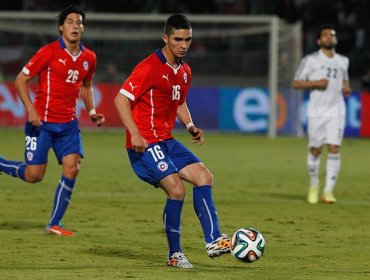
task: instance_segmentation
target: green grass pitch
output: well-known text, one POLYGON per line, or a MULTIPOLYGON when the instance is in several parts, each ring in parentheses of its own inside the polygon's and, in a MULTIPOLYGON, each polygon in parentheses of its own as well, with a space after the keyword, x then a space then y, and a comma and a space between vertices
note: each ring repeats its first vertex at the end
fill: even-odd
MULTIPOLYGON (((256 263, 246 264, 239 262, 228 254, 211 260, 206 254, 200 225, 193 209, 191 188, 188 184, 182 220, 182 247, 195 269, 187 270, 166 267, 167 246, 161 218, 165 197, 163 192, 139 181, 130 167, 124 147, 124 133, 82 131, 85 154, 71 204, 63 221, 68 228, 77 232, 74 238, 63 238, 43 235, 43 229, 49 218, 55 187, 61 175, 61 168, 57 165, 53 152, 49 152, 49 166, 43 182, 32 185, 0 174, 0 279, 220 279, 370 279, 370 160, 368 139, 344 139, 341 152, 342 166, 335 193, 338 201, 335 205, 309 205, 306 201, 308 178, 306 167, 306 140, 301 138, 280 137, 274 140, 261 136, 253 136, 238 134, 206 134, 206 143, 202 146, 192 145, 189 135, 177 134, 177 138, 195 152, 214 174, 214 196, 222 231, 230 235, 238 228, 249 225, 261 231, 266 241, 265 254, 256 263)), ((0 152, 4 157, 19 160, 23 159, 23 130, 1 128, 0 133, 0 152)), ((321 182, 324 182, 325 152, 321 162, 321 182)))

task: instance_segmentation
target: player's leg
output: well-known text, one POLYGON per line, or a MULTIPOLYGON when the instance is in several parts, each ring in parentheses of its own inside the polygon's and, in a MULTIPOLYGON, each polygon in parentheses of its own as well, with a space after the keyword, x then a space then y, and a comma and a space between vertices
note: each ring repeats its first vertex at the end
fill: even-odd
POLYGON ((43 126, 37 127, 33 126, 27 122, 25 126, 25 162, 8 160, 0 156, 0 171, 13 177, 17 177, 24 181, 31 183, 35 183, 42 180, 46 171, 47 163, 48 150, 50 149, 50 136, 47 131, 43 130, 43 126))
POLYGON ((325 185, 321 199, 324 203, 331 204, 336 202, 336 198, 334 196, 333 191, 336 183, 340 168, 340 159, 339 146, 335 145, 328 144, 328 155, 326 163, 326 181, 325 185))
POLYGON ((25 162, 16 161, 8 160, 0 156, 0 172, 6 174, 10 176, 19 178, 24 181, 26 181, 25 177, 25 173, 26 169, 27 166, 25 162))
POLYGON ((203 230, 206 246, 207 254, 211 257, 219 256, 221 254, 230 252, 230 239, 225 235, 221 233, 216 208, 213 199, 212 192, 213 178, 210 172, 200 160, 194 154, 178 141, 174 140, 173 145, 169 152, 170 155, 173 162, 179 171, 180 178, 189 182, 193 185, 193 201, 194 209, 198 217, 203 230))
POLYGON ((63 167, 63 174, 58 183, 55 193, 52 212, 50 220, 46 232, 52 234, 70 236, 74 235, 74 233, 65 229, 61 227, 61 221, 68 207, 71 200, 72 193, 74 188, 79 168, 79 163, 81 158, 79 154, 71 154, 64 157, 62 161, 63 167))
POLYGON ((181 252, 182 250, 180 243, 180 230, 181 216, 183 204, 185 196, 185 189, 182 182, 179 177, 177 173, 173 173, 160 180, 159 185, 165 192, 167 196, 167 200, 163 212, 163 222, 167 237, 169 248, 169 254, 170 256, 176 252, 181 252))
POLYGON ((226 235, 221 233, 218 217, 212 194, 212 188, 213 182, 212 175, 202 162, 199 162, 190 164, 181 169, 179 173, 183 179, 193 184, 193 199, 194 209, 198 217, 203 230, 206 246, 206 250, 209 257, 213 258, 230 252, 230 240, 226 235))
POLYGON ((322 146, 325 138, 323 120, 322 118, 308 118, 308 146, 309 148, 306 160, 308 172, 310 179, 310 186, 308 191, 307 198, 308 202, 314 204, 318 202, 319 198, 319 188, 320 184, 319 180, 320 158, 322 150, 322 146))
POLYGON ((193 191, 193 199, 194 209, 199 219, 203 229, 205 241, 206 243, 210 243, 216 239, 221 235, 217 213, 214 203, 212 193, 212 186, 213 184, 212 175, 203 163, 199 162, 188 165, 181 169, 179 173, 181 177, 185 180, 189 182, 194 186, 193 191))
POLYGON ((177 173, 173 173, 160 180, 159 185, 165 192, 167 196, 167 200, 163 212, 163 220, 164 228, 166 232, 167 239, 169 247, 169 252, 167 264, 169 266, 175 266, 185 268, 191 268, 192 265, 187 259, 183 253, 180 240, 181 230, 181 217, 183 204, 185 196, 185 189, 183 184, 177 173))
POLYGON ((42 181, 43 178, 46 171, 47 164, 29 165, 25 162, 14 161, 3 159, 5 158, 0 157, 0 171, 4 172, 6 174, 10 175, 10 176, 19 178, 24 181, 30 183, 36 183, 42 181))
POLYGON ((50 129, 56 132, 54 136, 54 145, 53 147, 57 158, 60 164, 62 164, 63 169, 63 173, 58 183, 55 193, 50 221, 45 230, 46 233, 51 234, 67 236, 73 236, 74 232, 64 229, 61 225, 61 221, 65 214, 68 208, 79 170, 79 166, 82 156, 83 158, 82 142, 77 123, 76 121, 64 124, 52 124, 50 129))
POLYGON ((181 238, 181 217, 183 202, 185 195, 185 188, 177 173, 177 169, 172 162, 171 158, 167 154, 168 149, 164 143, 155 143, 150 145, 144 153, 138 153, 131 149, 128 150, 128 154, 133 170, 140 179, 156 187, 160 187, 165 191, 167 198, 163 211, 163 221, 168 243, 169 249, 167 265, 184 268, 191 268, 192 264, 187 259, 183 253, 180 240, 181 238))
POLYGON ((336 202, 333 192, 339 173, 341 160, 340 157, 340 152, 339 152, 342 139, 343 139, 344 123, 344 117, 335 117, 329 121, 327 127, 327 131, 328 155, 326 165, 326 178, 325 187, 321 198, 324 203, 330 204, 336 202))
POLYGON ((319 198, 319 177, 320 161, 321 147, 319 148, 315 147, 311 147, 307 155, 307 166, 310 179, 310 185, 307 197, 308 202, 314 204, 318 202, 319 198))

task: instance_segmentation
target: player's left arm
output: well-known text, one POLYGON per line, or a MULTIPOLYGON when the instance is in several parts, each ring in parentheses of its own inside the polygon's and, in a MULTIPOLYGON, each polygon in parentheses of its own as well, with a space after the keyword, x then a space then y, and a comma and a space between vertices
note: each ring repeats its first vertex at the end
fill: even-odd
POLYGON ((346 56, 344 59, 344 68, 345 70, 343 72, 343 89, 342 91, 344 96, 349 96, 352 92, 352 90, 350 86, 349 79, 349 72, 348 74, 349 63, 350 63, 348 58, 346 56))
POLYGON ((351 95, 352 91, 352 89, 351 88, 348 80, 343 80, 343 92, 344 96, 348 96, 351 95))
POLYGON ((188 131, 192 136, 192 142, 200 145, 204 143, 204 133, 202 129, 196 127, 193 123, 191 115, 186 102, 185 102, 179 106, 177 110, 177 117, 182 124, 186 127, 188 131))
POLYGON ((92 81, 87 81, 85 80, 82 85, 81 90, 81 96, 84 102, 87 111, 88 111, 90 118, 96 125, 96 126, 100 126, 105 122, 105 118, 103 114, 100 114, 96 112, 95 108, 95 104, 93 90, 92 81))

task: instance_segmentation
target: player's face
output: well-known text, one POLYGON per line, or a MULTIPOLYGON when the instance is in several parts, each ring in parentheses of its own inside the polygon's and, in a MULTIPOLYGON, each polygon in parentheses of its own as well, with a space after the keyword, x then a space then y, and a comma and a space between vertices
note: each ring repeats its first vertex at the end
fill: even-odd
POLYGON ((333 49, 337 44, 337 39, 335 30, 331 29, 325 29, 321 31, 320 39, 319 37, 318 41, 318 45, 323 48, 328 49, 333 49))
POLYGON ((82 33, 84 32, 83 18, 80 14, 72 13, 67 15, 63 24, 59 26, 59 30, 61 31, 63 37, 69 41, 69 42, 74 43, 80 41, 82 33))
POLYGON ((180 58, 184 57, 190 46, 192 39, 192 29, 177 29, 179 30, 174 30, 174 31, 171 35, 167 36, 168 35, 163 35, 163 39, 167 46, 170 51, 175 58, 180 58))

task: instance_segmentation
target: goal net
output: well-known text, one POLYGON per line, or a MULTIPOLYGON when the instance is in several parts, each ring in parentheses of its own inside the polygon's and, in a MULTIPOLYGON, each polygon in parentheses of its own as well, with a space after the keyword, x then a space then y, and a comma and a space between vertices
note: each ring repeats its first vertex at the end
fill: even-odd
MULTIPOLYGON (((269 97, 267 117, 268 127, 267 132, 269 136, 274 137, 278 134, 300 134, 300 117, 301 97, 291 89, 291 82, 301 56, 301 31, 300 24, 286 24, 274 16, 232 16, 210 15, 188 15, 193 27, 193 40, 191 49, 185 58, 193 70, 193 86, 249 88, 264 88, 269 97)), ((96 82, 105 82, 122 83, 138 62, 163 44, 161 37, 164 22, 169 15, 141 14, 110 14, 88 13, 83 40, 84 44, 96 52, 98 60, 98 67, 95 77, 96 82)), ((2 38, 0 48, 3 52, 3 64, 9 57, 19 55, 18 64, 14 67, 17 71, 5 73, 8 79, 12 79, 21 68, 24 62, 42 46, 54 40, 58 34, 57 25, 57 13, 45 12, 0 12, 0 34, 2 38)))

